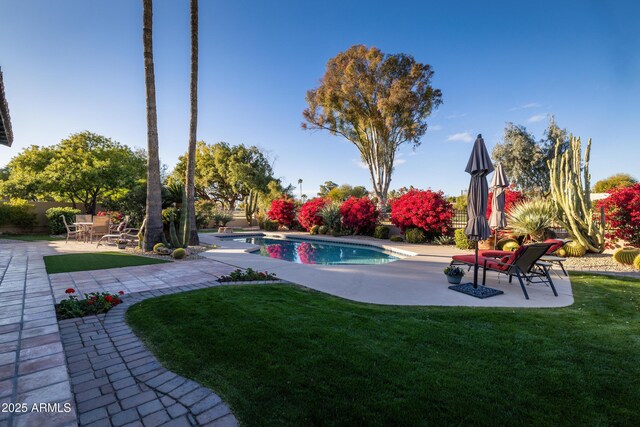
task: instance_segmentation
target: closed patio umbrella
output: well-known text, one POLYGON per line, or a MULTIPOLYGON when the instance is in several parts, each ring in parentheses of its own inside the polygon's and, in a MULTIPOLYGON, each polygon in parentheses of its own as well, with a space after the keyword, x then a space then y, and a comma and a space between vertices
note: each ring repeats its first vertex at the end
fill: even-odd
POLYGON ((488 186, 486 177, 490 173, 495 171, 482 136, 478 134, 467 165, 465 171, 471 175, 471 179, 467 196, 467 209, 468 219, 466 227, 464 231, 469 239, 476 242, 475 252, 474 275, 474 279, 473 283, 467 283, 448 287, 451 289, 480 298, 484 298, 504 293, 501 291, 485 287, 478 288, 478 241, 487 239, 491 235, 491 231, 486 216, 488 201, 488 186))
POLYGON ((492 204, 492 211, 489 220, 489 226, 496 231, 496 237, 494 247, 497 242, 497 231, 506 227, 507 223, 505 213, 505 194, 506 188, 510 185, 507 178, 501 163, 496 165, 494 174, 491 183, 491 188, 493 193, 492 204))

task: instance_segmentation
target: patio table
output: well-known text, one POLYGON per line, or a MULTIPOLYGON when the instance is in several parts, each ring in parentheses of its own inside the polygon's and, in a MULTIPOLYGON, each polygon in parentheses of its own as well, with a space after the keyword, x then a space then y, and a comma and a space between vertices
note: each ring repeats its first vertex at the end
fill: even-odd
POLYGON ((72 223, 76 226, 76 228, 80 230, 82 235, 83 235, 83 239, 86 244, 87 240, 87 236, 88 236, 92 226, 93 226, 93 222, 76 222, 72 223))
POLYGON ((547 255, 540 258, 540 261, 559 265, 563 272, 565 276, 569 276, 563 265, 563 262, 566 261, 566 258, 557 256, 549 255, 547 255))

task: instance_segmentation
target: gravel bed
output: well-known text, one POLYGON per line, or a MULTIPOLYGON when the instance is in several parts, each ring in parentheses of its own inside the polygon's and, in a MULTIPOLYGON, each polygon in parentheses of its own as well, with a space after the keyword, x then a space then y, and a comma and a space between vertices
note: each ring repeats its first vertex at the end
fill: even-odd
POLYGON ((640 273, 631 266, 620 264, 615 261, 610 253, 605 253, 601 254, 587 254, 586 256, 577 258, 567 258, 564 264, 565 268, 569 270, 591 271, 608 272, 620 272, 629 273, 633 272, 640 273))
POLYGON ((144 256, 152 258, 160 259, 172 261, 186 261, 206 258, 201 256, 198 254, 212 248, 211 246, 190 246, 185 250, 187 250, 188 256, 180 260, 177 260, 168 255, 160 255, 153 252, 147 252, 142 250, 137 247, 127 247, 126 252, 137 255, 144 256))

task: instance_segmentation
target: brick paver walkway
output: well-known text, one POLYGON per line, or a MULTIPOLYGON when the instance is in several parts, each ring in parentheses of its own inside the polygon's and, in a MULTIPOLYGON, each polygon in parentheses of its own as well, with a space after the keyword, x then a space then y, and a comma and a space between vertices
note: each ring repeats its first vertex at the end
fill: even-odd
POLYGON ((133 425, 156 426, 160 425, 181 426, 234 426, 238 423, 227 405, 213 391, 164 369, 133 333, 125 321, 125 312, 133 304, 147 298, 219 285, 218 281, 210 283, 136 293, 126 296, 123 303, 110 311, 105 315, 60 321, 62 339, 66 355, 80 424, 88 426, 114 426, 133 425))
MULTIPOLYGON (((195 260, 187 262, 138 267, 52 275, 48 276, 44 267, 43 256, 61 253, 54 244, 43 242, 11 242, 0 245, 0 427, 11 426, 37 426, 58 427, 76 425, 78 420, 54 307, 54 303, 65 297, 64 290, 68 287, 74 287, 81 292, 124 290, 128 293, 210 282, 220 275, 229 273, 234 268, 211 260, 195 260), (60 404, 47 407, 33 406, 33 404, 60 404)), ((70 243, 68 247, 70 251, 84 250, 93 251, 95 247, 84 246, 79 249, 70 243)))

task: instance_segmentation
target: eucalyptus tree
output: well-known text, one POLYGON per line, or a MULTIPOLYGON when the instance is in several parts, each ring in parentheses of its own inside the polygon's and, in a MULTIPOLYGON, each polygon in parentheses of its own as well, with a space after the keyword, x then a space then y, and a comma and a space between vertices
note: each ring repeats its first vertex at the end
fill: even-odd
POLYGON ((402 144, 408 143, 416 147, 420 145, 420 139, 427 130, 427 118, 442 102, 442 92, 430 85, 434 73, 430 65, 417 62, 412 56, 405 54, 385 54, 375 47, 368 48, 362 45, 355 45, 329 60, 323 77, 318 87, 307 92, 306 99, 309 107, 302 112, 305 121, 302 125, 303 129, 328 130, 331 134, 342 136, 358 148, 362 161, 367 165, 375 194, 381 206, 386 204, 396 153, 402 144))

